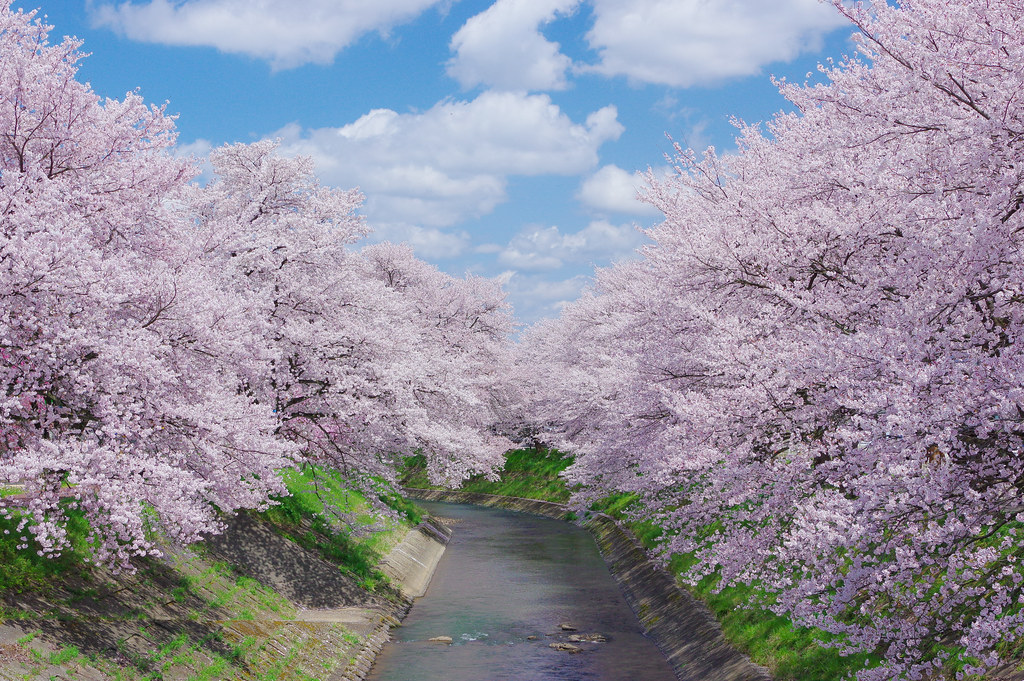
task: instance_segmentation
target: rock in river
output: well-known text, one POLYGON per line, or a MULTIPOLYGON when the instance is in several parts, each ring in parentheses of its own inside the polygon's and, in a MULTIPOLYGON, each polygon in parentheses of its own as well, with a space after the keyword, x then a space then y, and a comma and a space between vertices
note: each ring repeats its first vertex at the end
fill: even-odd
POLYGON ((573 654, 584 651, 581 647, 571 643, 557 642, 549 643, 549 647, 556 650, 563 651, 573 654))

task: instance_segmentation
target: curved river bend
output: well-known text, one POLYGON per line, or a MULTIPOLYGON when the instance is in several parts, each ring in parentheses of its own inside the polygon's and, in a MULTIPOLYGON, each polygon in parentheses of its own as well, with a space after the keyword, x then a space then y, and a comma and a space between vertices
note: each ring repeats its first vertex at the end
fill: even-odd
POLYGON ((644 634, 608 571, 591 536, 581 528, 560 521, 491 508, 433 502, 418 502, 434 515, 453 520, 455 532, 424 596, 416 602, 402 626, 392 630, 392 641, 381 651, 367 681, 671 681, 676 678, 664 656, 644 634), (577 642, 584 651, 573 654, 549 648, 551 642, 566 641, 571 633, 559 629, 563 622, 578 627, 578 634, 601 633, 608 642, 577 642), (452 645, 427 641, 436 636, 451 636, 452 645))

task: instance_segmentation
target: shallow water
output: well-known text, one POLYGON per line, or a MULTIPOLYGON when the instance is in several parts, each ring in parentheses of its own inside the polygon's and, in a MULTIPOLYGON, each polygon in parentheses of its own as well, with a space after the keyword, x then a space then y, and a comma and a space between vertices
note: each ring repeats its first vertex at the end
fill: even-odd
POLYGON ((424 597, 417 600, 402 626, 392 630, 392 641, 380 652, 368 681, 551 681, 672 681, 675 677, 665 658, 641 630, 599 554, 593 538, 585 530, 560 521, 496 509, 431 502, 419 502, 434 515, 454 519, 454 534, 424 597), (570 632, 560 631, 561 623, 575 624, 579 633, 601 633, 609 639, 604 643, 577 643, 585 650, 577 655, 551 649, 548 643, 566 640, 570 632), (451 636, 452 646, 426 641, 435 636, 451 636))

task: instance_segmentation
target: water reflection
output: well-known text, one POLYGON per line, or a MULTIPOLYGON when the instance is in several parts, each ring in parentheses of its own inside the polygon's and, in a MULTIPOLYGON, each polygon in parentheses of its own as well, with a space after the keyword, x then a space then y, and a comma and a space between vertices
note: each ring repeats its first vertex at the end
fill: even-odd
POLYGON ((369 676, 369 681, 540 681, 567 679, 582 681, 668 681, 676 678, 666 660, 652 643, 642 635, 637 622, 605 566, 589 533, 569 524, 529 515, 471 506, 421 502, 433 514, 455 520, 455 533, 424 597, 418 600, 402 626, 392 631, 393 641, 385 647, 369 676), (579 642, 581 653, 573 654, 551 649, 549 643, 567 640, 571 632, 560 630, 562 623, 574 624, 580 633, 601 633, 609 640, 603 643, 579 642), (436 636, 451 636, 452 645, 427 641, 436 636))

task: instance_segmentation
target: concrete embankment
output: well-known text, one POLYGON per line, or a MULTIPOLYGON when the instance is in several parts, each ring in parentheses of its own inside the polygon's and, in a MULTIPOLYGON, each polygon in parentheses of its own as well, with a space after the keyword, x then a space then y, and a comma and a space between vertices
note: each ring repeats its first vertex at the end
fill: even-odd
POLYGON ((308 552, 298 551, 292 543, 276 534, 269 527, 241 515, 224 534, 211 538, 210 543, 214 550, 233 564, 244 566, 247 573, 262 583, 267 584, 302 607, 296 618, 305 628, 313 630, 312 641, 329 637, 331 631, 341 624, 343 630, 360 637, 360 642, 351 650, 348 663, 334 669, 328 681, 363 681, 376 656, 390 637, 390 629, 398 625, 408 612, 414 599, 423 595, 451 535, 449 529, 428 519, 409 531, 389 552, 378 566, 399 590, 401 597, 397 602, 377 598, 369 599, 335 566, 308 552))
POLYGON ((565 505, 541 500, 457 491, 411 488, 402 488, 408 497, 430 501, 440 501, 450 503, 460 503, 507 509, 564 520, 570 512, 565 505))
MULTIPOLYGON (((771 676, 764 668, 754 664, 725 640, 718 622, 705 606, 677 584, 675 578, 650 559, 634 536, 608 516, 599 514, 583 524, 592 534, 605 561, 647 634, 667 657, 680 681, 771 681, 771 676)), ((563 519, 570 513, 566 506, 545 501, 466 492, 405 488, 405 493, 412 498, 495 507, 563 519)))
POLYGON ((424 592, 451 532, 428 521, 408 531, 379 565, 402 595, 389 599, 366 590, 357 580, 317 553, 296 543, 253 514, 241 514, 228 520, 224 533, 209 538, 200 549, 167 547, 163 559, 146 562, 134 573, 116 575, 101 569, 66 575, 48 591, 7 594, 0 600, 0 681, 45 678, 96 680, 112 678, 229 678, 239 681, 276 680, 362 681, 393 627, 407 614, 413 599, 424 592))
POLYGON ((398 587, 402 596, 401 602, 394 605, 390 612, 380 612, 369 615, 373 628, 365 637, 358 650, 344 670, 332 677, 330 681, 363 681, 380 651, 390 638, 390 629, 400 624, 410 609, 414 599, 423 595, 451 536, 451 529, 427 519, 416 528, 407 533, 403 540, 391 550, 378 567, 383 572, 391 578, 393 584, 398 587))

